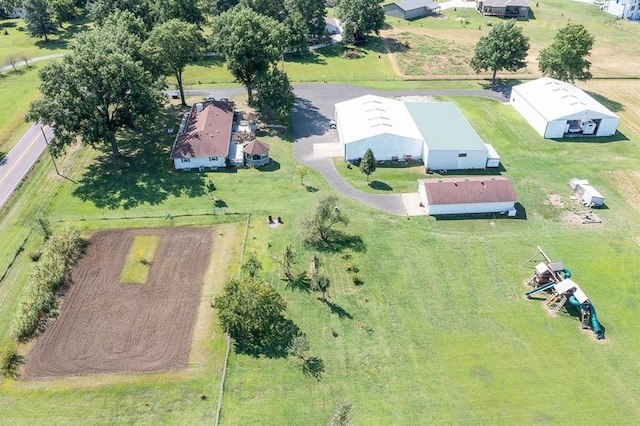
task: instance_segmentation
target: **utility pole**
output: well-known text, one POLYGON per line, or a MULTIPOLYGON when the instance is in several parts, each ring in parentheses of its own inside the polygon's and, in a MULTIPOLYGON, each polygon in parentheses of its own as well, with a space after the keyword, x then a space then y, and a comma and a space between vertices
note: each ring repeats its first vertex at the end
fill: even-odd
POLYGON ((46 144, 49 148, 49 152, 51 156, 52 161, 57 175, 59 176, 63 176, 60 174, 55 161, 55 158, 49 146, 49 142, 47 138, 42 125, 41 124, 40 128, 44 138, 46 144))

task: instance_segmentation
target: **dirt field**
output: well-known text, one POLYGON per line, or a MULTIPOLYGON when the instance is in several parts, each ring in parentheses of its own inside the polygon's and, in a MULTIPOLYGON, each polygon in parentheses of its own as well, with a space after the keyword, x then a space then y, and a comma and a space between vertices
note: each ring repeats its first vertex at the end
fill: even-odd
POLYGON ((56 376, 73 376, 103 373, 125 373, 176 370, 187 366, 193 328, 199 302, 203 278, 210 255, 214 236, 212 228, 183 228, 168 229, 137 229, 100 231, 92 236, 86 253, 72 272, 72 283, 63 301, 60 314, 37 340, 27 357, 23 377, 28 380, 56 376), (146 284, 119 284, 120 271, 135 234, 160 235, 161 240, 146 284))

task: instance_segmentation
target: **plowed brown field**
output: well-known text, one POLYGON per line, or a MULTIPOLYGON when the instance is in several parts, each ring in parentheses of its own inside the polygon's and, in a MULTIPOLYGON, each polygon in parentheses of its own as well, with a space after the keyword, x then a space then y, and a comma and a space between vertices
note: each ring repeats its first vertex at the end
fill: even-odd
POLYGON ((24 374, 25 379, 107 373, 126 373, 164 371, 186 368, 192 334, 204 276, 210 256, 214 236, 212 228, 183 228, 165 229, 134 229, 99 231, 92 236, 87 251, 72 272, 72 282, 63 301, 60 314, 37 340, 27 357, 24 374), (143 284, 119 284, 121 269, 135 234, 160 235, 161 239, 147 282, 143 284))

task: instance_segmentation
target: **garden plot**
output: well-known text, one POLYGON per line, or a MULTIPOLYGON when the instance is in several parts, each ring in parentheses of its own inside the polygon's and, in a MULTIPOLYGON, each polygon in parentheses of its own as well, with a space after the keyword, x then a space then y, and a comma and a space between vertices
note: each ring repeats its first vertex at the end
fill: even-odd
POLYGON ((204 274, 207 267, 213 241, 213 228, 184 228, 168 229, 139 229, 99 231, 91 237, 87 251, 72 272, 71 284, 63 301, 60 314, 37 340, 27 357, 24 378, 31 379, 58 376, 71 376, 106 373, 129 373, 177 370, 187 366, 193 328, 199 303, 204 274), (160 235, 160 242, 146 283, 120 284, 120 273, 135 235, 160 235))

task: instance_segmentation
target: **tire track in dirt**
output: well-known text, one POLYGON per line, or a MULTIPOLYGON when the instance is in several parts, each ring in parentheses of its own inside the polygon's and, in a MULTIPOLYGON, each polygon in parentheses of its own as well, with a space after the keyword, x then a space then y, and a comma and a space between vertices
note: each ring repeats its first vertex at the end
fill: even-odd
POLYGON ((103 373, 123 373, 163 371, 185 368, 187 364, 197 309, 199 304, 204 274, 208 265, 213 242, 213 228, 184 228, 111 230, 94 233, 85 254, 72 271, 72 281, 62 304, 60 314, 37 340, 27 356, 24 374, 25 379, 30 380, 48 377, 83 375, 103 373), (119 284, 121 270, 134 236, 140 234, 162 236, 147 282, 143 284, 119 284))

